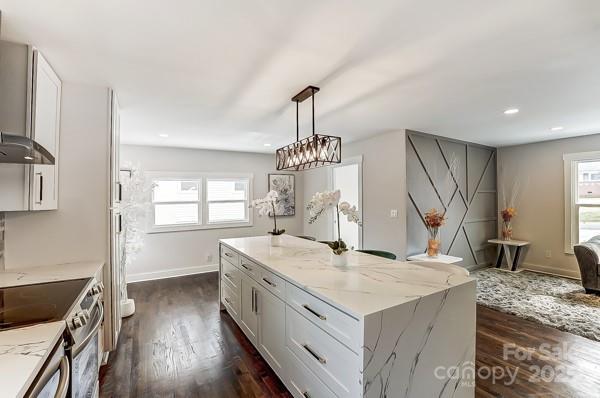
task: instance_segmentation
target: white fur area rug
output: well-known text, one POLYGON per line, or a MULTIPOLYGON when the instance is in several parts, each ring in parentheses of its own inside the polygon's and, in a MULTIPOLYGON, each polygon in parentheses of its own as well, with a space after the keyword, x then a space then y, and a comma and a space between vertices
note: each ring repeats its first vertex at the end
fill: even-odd
POLYGON ((586 294, 579 281, 548 275, 526 271, 515 273, 491 268, 487 268, 470 273, 477 279, 477 300, 478 304, 561 330, 600 342, 600 296, 586 294))

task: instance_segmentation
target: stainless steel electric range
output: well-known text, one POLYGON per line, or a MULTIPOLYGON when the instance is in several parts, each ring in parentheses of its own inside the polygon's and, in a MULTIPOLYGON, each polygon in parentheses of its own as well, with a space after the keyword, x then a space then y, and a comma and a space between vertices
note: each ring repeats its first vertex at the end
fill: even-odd
POLYGON ((103 307, 101 297, 104 286, 94 278, 88 278, 2 288, 0 288, 0 330, 12 329, 47 322, 64 320, 66 324, 65 334, 54 349, 26 395, 33 397, 60 397, 91 398, 98 395, 98 372, 100 364, 99 341, 101 337, 99 332, 103 319, 103 307))

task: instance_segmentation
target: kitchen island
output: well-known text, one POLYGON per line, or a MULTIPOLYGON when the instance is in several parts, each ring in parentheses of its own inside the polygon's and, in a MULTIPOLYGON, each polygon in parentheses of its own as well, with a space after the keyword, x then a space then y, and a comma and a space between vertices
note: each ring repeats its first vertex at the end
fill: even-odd
POLYGON ((468 277, 352 251, 348 252, 348 265, 343 267, 330 266, 330 249, 324 244, 284 235, 280 247, 271 247, 267 236, 220 240, 220 291, 221 303, 296 398, 322 397, 473 397, 475 342, 475 280, 468 277))

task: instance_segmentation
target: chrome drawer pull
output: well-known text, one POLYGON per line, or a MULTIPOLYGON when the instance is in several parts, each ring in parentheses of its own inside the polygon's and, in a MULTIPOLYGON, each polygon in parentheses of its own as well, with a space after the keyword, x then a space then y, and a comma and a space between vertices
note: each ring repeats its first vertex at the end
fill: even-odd
POLYGON ((230 253, 226 252, 225 253, 224 252, 225 256, 229 257, 233 257, 234 256, 230 253))
POLYGON ((322 364, 326 364, 327 361, 315 352, 309 345, 305 344, 303 344, 302 347, 308 352, 316 359, 322 364))
POLYGON ((245 268, 246 270, 251 271, 252 271, 252 268, 248 267, 246 264, 242 263, 241 266, 245 268))
POLYGON ((267 279, 263 277, 263 279, 262 277, 263 281, 270 285, 270 286, 274 287, 278 286, 276 284, 267 279))
POLYGON ((232 277, 230 273, 224 273, 224 274, 228 279, 232 279, 232 277))
POLYGON ((311 398, 310 394, 307 392, 305 392, 301 395, 303 395, 303 397, 307 398, 311 398))
POLYGON ((306 309, 309 312, 315 316, 322 320, 326 320, 327 318, 326 316, 322 315, 310 308, 307 304, 303 304, 302 307, 306 309))

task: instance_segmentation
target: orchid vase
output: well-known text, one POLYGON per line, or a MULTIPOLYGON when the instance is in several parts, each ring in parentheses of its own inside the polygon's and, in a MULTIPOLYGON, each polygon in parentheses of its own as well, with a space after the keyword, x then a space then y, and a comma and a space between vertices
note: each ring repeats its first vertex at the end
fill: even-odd
POLYGON ((335 252, 331 251, 330 254, 330 261, 331 265, 339 267, 342 267, 347 265, 347 251, 345 251, 340 254, 336 254, 335 252))
POLYGON ((282 235, 277 235, 271 234, 270 237, 270 245, 273 247, 277 247, 281 246, 281 240, 282 235))

